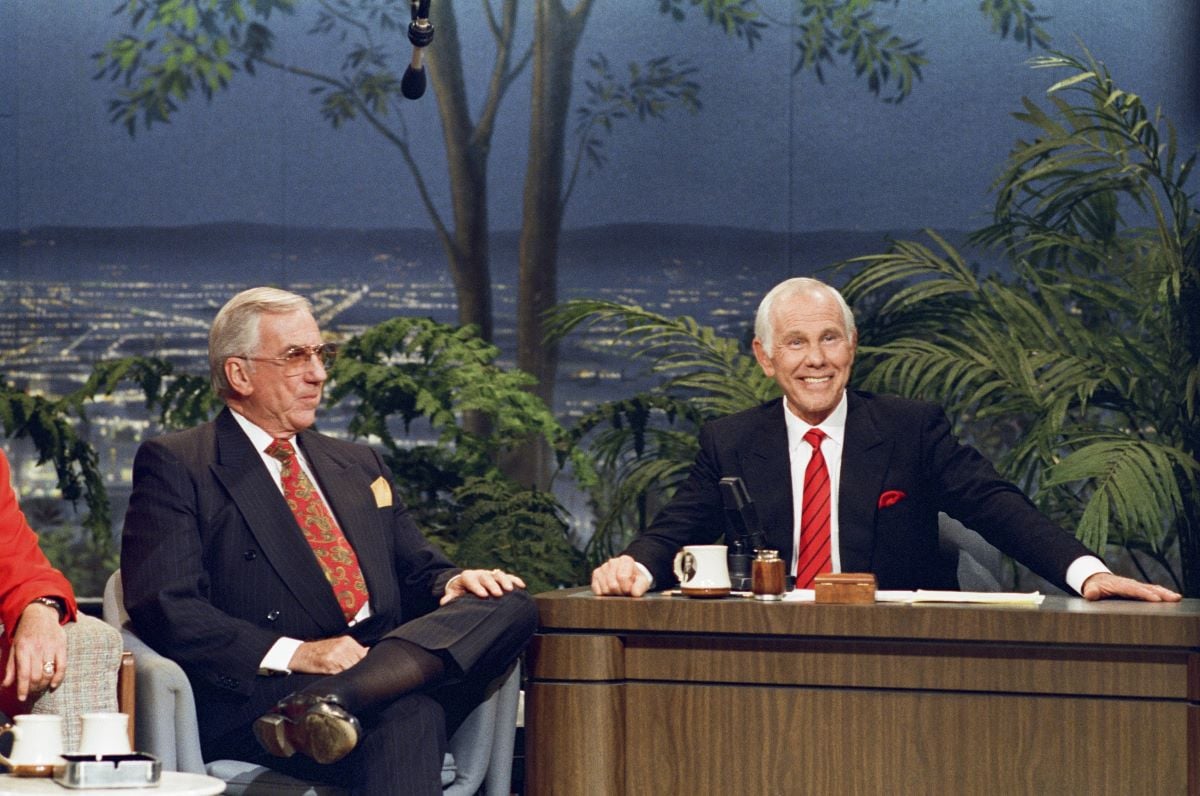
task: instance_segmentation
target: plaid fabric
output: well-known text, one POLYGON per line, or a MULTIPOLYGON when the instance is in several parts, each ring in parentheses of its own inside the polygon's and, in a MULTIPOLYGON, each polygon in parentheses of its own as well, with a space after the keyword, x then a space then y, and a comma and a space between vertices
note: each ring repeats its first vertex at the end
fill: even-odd
POLYGON ((101 620, 81 613, 76 622, 66 624, 68 670, 62 684, 54 692, 46 692, 38 697, 31 712, 57 714, 64 717, 64 750, 69 753, 77 750, 80 733, 80 714, 88 712, 117 710, 117 678, 123 646, 120 632, 101 620))

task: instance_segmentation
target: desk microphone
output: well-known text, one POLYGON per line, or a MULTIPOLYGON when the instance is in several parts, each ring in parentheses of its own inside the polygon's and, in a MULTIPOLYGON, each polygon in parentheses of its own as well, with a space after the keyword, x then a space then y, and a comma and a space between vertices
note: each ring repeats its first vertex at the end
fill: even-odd
POLYGON ((729 546, 729 566, 732 589, 742 591, 749 590, 755 551, 765 546, 765 538, 762 532, 756 509, 741 478, 735 477, 722 477, 719 483, 728 524, 734 531, 729 546))
POLYGON ((422 60, 422 50, 432 42, 435 30, 428 20, 430 0, 412 0, 411 5, 412 20, 408 28, 408 37, 413 47, 412 59, 402 78, 401 85, 401 92, 404 97, 411 100, 419 99, 424 93, 426 88, 426 75, 422 60))

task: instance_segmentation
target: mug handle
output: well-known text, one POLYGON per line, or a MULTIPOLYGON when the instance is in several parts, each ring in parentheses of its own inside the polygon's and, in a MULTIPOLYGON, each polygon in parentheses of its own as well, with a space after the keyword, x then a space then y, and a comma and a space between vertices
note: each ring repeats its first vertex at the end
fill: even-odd
MULTIPOLYGON (((0 737, 9 734, 13 735, 15 742, 16 733, 16 729, 14 724, 9 723, 0 725, 0 737)), ((17 764, 2 754, 0 754, 0 764, 11 770, 15 769, 17 764)))
POLYGON ((692 579, 696 573, 695 558, 691 552, 684 550, 680 550, 676 555, 673 562, 673 571, 682 586, 692 579))

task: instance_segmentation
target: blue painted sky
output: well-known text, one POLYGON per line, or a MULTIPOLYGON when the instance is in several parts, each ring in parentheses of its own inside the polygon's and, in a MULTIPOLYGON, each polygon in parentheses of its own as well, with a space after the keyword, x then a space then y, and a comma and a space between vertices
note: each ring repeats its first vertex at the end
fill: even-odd
MULTIPOLYGON (((880 14, 902 35, 920 38, 931 62, 912 96, 898 106, 874 100, 845 64, 828 70, 826 85, 790 73, 791 44, 775 29, 751 52, 695 19, 676 25, 657 15, 654 0, 600 0, 588 25, 576 72, 582 80, 586 56, 603 51, 614 64, 664 54, 686 56, 699 67, 704 109, 699 115, 621 127, 610 142, 608 166, 584 179, 568 206, 567 227, 630 221, 717 224, 774 230, 968 228, 982 224, 991 202, 987 189, 1021 128, 1010 116, 1023 95, 1040 96, 1053 77, 1027 68, 1028 50, 991 34, 975 0, 905 0, 879 4, 880 14)), ((45 225, 164 226, 235 220, 308 226, 425 227, 430 223, 416 201, 412 178, 390 146, 361 123, 334 132, 320 117, 304 83, 271 73, 238 80, 209 106, 200 97, 189 102, 173 123, 130 138, 105 117, 111 84, 94 81, 91 54, 123 29, 109 14, 117 0, 0 0, 0 115, 0 229, 45 225)), ((1081 41, 1114 72, 1119 84, 1164 107, 1190 149, 1200 141, 1200 6, 1191 0, 1038 0, 1056 46, 1076 53, 1081 41)), ((527 80, 508 94, 490 165, 492 223, 499 230, 518 226, 529 100, 527 80)), ((428 96, 405 106, 403 118, 443 212, 448 213, 436 105, 428 96)), ((302 4, 300 18, 282 26, 279 45, 289 61, 337 61, 329 39, 305 34, 311 4, 302 4)), ((483 50, 477 4, 458 3, 464 38, 483 50)), ((785 0, 764 0, 762 8, 785 20, 792 6, 785 0)), ((481 92, 487 63, 473 58, 467 66, 481 92)))

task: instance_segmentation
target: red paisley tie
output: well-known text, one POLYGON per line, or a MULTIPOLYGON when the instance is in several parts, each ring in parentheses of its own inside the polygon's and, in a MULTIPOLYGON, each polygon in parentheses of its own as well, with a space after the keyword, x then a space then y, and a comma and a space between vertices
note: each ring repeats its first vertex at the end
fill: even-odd
POLYGON ((822 431, 812 428, 803 437, 813 448, 813 454, 806 468, 803 485, 800 542, 800 550, 797 557, 796 588, 811 588, 814 576, 831 571, 831 490, 828 469, 820 447, 825 435, 822 431))
POLYGON ((355 552, 339 528, 325 503, 295 459, 295 452, 289 440, 274 440, 266 449, 267 454, 279 460, 282 465, 281 478, 284 496, 302 531, 321 567, 347 620, 351 620, 368 600, 368 591, 355 552))

